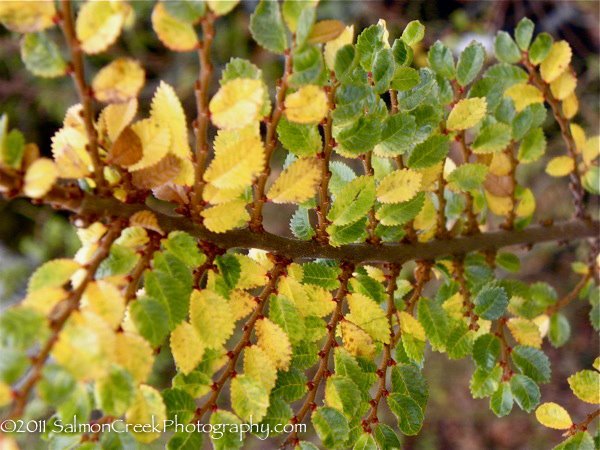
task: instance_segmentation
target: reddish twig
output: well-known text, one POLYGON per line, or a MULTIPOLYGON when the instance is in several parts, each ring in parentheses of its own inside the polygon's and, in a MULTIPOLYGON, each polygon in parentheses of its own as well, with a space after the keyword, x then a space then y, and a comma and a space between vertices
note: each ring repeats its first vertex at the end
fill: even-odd
POLYGON ((592 276, 591 270, 583 276, 572 290, 562 298, 554 304, 549 306, 546 310, 546 314, 550 316, 564 308, 577 298, 580 293, 588 283, 592 276))
POLYGON ((469 329, 476 331, 480 328, 477 322, 479 318, 473 311, 475 306, 471 299, 471 295, 465 280, 464 271, 464 255, 461 255, 454 258, 453 263, 453 268, 454 276, 458 283, 460 292, 463 299, 463 315, 469 319, 469 329))
MULTIPOLYGON (((374 245, 377 245, 381 243, 381 239, 376 235, 376 229, 378 222, 375 215, 375 211, 374 207, 371 207, 368 212, 368 216, 367 233, 368 233, 367 242, 374 245)), ((370 151, 363 155, 362 154, 362 158, 365 175, 370 176, 374 176, 374 170, 372 166, 372 151, 370 151)))

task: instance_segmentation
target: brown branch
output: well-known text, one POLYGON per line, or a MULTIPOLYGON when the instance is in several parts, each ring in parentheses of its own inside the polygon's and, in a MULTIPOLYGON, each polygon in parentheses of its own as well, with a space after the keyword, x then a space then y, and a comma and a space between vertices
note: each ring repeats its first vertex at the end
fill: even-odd
MULTIPOLYGON (((343 314, 343 301, 348 291, 348 283, 354 269, 354 265, 347 262, 341 262, 342 274, 339 276, 340 286, 333 300, 337 304, 327 325, 328 335, 325 343, 319 352, 320 361, 316 372, 312 379, 306 384, 309 391, 301 407, 291 419, 291 424, 297 424, 302 423, 308 412, 316 409, 315 399, 321 382, 331 374, 328 368, 329 360, 331 349, 338 345, 335 337, 338 324, 342 318, 343 314)), ((284 448, 290 445, 295 446, 299 443, 298 436, 298 432, 294 429, 280 447, 284 448)))
MULTIPOLYGON (((472 193, 467 191, 466 190, 465 195, 466 200, 465 211, 467 218, 467 226, 464 235, 470 235, 479 233, 478 221, 474 209, 474 199, 472 193)), ((465 133, 464 129, 457 134, 457 140, 460 146, 463 158, 465 164, 469 162, 472 153, 466 143, 465 133)))
POLYGON ((578 167, 577 152, 576 145, 570 129, 570 121, 564 115, 559 101, 552 94, 549 84, 544 81, 536 70, 535 66, 529 61, 527 54, 524 54, 521 62, 527 70, 529 74, 531 83, 536 87, 541 90, 547 103, 551 108, 556 121, 560 128, 562 137, 567 149, 568 154, 574 162, 574 168, 570 175, 570 179, 569 188, 571 192, 575 206, 575 214, 577 218, 587 218, 588 215, 585 209, 584 200, 584 192, 578 167))
POLYGON ((156 233, 152 232, 149 237, 150 239, 142 251, 140 258, 129 277, 128 283, 124 295, 125 302, 128 303, 135 298, 140 280, 144 272, 149 266, 155 252, 160 247, 160 236, 156 233))
POLYGON ((453 270, 454 276, 459 285, 459 290, 463 299, 463 315, 469 319, 469 329, 476 331, 479 329, 478 321, 478 317, 473 311, 475 306, 471 299, 471 295, 466 282, 464 274, 464 255, 461 255, 454 258, 453 263, 453 270))
MULTIPOLYGON (((394 293, 397 287, 397 280, 400 270, 400 266, 396 265, 391 265, 390 275, 385 275, 388 279, 387 292, 387 310, 386 315, 390 328, 390 343, 384 345, 383 356, 380 364, 376 373, 379 378, 377 392, 370 401, 370 411, 367 417, 363 422, 362 425, 365 432, 371 432, 370 423, 378 424, 378 406, 382 397, 386 397, 388 393, 386 386, 387 368, 396 364, 391 355, 392 348, 397 340, 392 324, 392 318, 396 311, 394 300, 394 293)), ((401 333, 398 330, 398 335, 401 333)))
POLYGON ((208 106, 208 97, 213 68, 211 61, 211 48, 214 36, 214 27, 215 15, 209 10, 201 20, 202 32, 202 40, 197 51, 200 64, 200 68, 198 78, 195 85, 195 93, 197 112, 197 117, 194 124, 196 145, 195 166, 195 175, 194 192, 192 198, 192 210, 195 218, 201 220, 200 211, 204 203, 202 198, 205 182, 203 178, 209 153, 208 132, 210 117, 208 106))
POLYGON ((573 424, 562 436, 568 437, 572 436, 580 432, 585 432, 593 421, 600 416, 600 409, 596 409, 596 410, 589 414, 587 416, 583 421, 577 424, 573 424))
MULTIPOLYGON (((381 240, 380 238, 376 236, 376 229, 378 222, 375 216, 375 210, 373 206, 368 210, 368 215, 367 234, 368 232, 367 242, 371 244, 376 245, 380 244, 381 240)), ((365 175, 370 176, 374 176, 374 170, 372 166, 372 151, 370 151, 363 155, 362 154, 362 158, 365 175)))
POLYGON ((15 419, 22 416, 29 395, 41 378, 44 366, 51 352, 59 338, 60 333, 72 313, 79 308, 80 300, 88 285, 94 278, 96 271, 103 260, 108 256, 112 243, 118 238, 123 227, 123 221, 115 221, 102 239, 98 248, 86 268, 86 275, 76 289, 72 291, 68 298, 58 303, 49 315, 50 336, 38 353, 33 359, 32 366, 20 388, 13 392, 14 401, 8 419, 15 419))
MULTIPOLYGON (((424 288, 431 278, 432 261, 428 260, 421 260, 417 262, 417 266, 415 269, 415 283, 412 295, 406 303, 406 311, 411 314, 414 312, 414 309, 421 295, 424 288)), ((400 335, 398 332, 398 336, 400 335)))
POLYGON ((273 255, 274 265, 269 274, 270 280, 261 293, 259 297, 256 296, 257 306, 243 327, 243 335, 233 349, 227 353, 229 360, 225 369, 217 380, 212 383, 212 392, 206 401, 197 409, 193 418, 189 423, 199 423, 207 412, 216 407, 216 403, 221 392, 227 381, 235 375, 236 364, 241 353, 245 347, 249 345, 254 326, 257 320, 262 317, 268 298, 276 289, 277 282, 280 276, 284 271, 286 266, 291 262, 288 259, 273 255))
POLYGON ((583 276, 572 290, 562 298, 555 303, 547 308, 545 313, 550 316, 559 311, 570 304, 571 302, 575 300, 591 278, 592 274, 591 270, 583 276))
POLYGON ((519 162, 514 153, 515 147, 515 142, 511 140, 509 146, 505 149, 504 154, 509 158, 510 164, 510 170, 508 175, 511 179, 510 193, 511 203, 511 207, 505 221, 501 226, 502 228, 507 229, 513 229, 516 218, 516 200, 515 195, 517 183, 516 176, 516 170, 519 162))
POLYGON ((285 49, 285 58, 284 71, 278 87, 275 104, 271 116, 267 122, 267 126, 265 142, 265 165, 263 170, 253 187, 254 195, 254 200, 252 207, 251 218, 249 224, 251 230, 258 233, 264 231, 263 223, 262 209, 266 201, 265 190, 266 183, 271 172, 271 168, 270 161, 277 144, 276 128, 282 116, 284 109, 285 98, 288 85, 288 79, 292 72, 293 67, 292 62, 292 49, 285 49))
MULTIPOLYGON (((446 182, 444 178, 444 165, 442 162, 442 167, 438 179, 438 186, 436 194, 438 201, 438 205, 436 227, 436 232, 435 234, 437 239, 446 239, 448 236, 448 231, 446 225, 446 213, 445 215, 446 200, 444 194, 445 190, 446 182)), ((443 161, 445 162, 445 157, 443 161)))
POLYGON ((75 83, 79 98, 83 108, 83 119, 89 143, 86 147, 89 152, 92 161, 94 176, 99 192, 103 193, 106 186, 103 174, 102 163, 99 155, 98 136, 94 123, 93 91, 86 81, 82 49, 76 35, 74 27, 71 0, 61 0, 62 9, 61 16, 61 27, 71 55, 71 75, 75 83))
POLYGON ((501 317, 497 322, 497 330, 494 334, 500 339, 501 345, 501 358, 499 362, 500 367, 502 367, 503 371, 502 380, 503 382, 508 381, 512 378, 514 372, 511 367, 510 356, 512 349, 506 337, 505 330, 508 319, 505 317, 501 317))

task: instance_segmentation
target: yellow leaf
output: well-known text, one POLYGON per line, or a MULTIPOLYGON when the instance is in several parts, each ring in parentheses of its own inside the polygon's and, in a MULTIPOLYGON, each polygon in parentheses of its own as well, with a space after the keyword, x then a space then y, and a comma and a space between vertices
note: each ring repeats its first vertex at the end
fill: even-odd
POLYGON ((61 287, 68 282, 70 278, 80 267, 78 263, 71 259, 64 258, 60 258, 48 261, 37 268, 30 278, 27 288, 27 293, 29 294, 35 291, 56 287, 61 287))
POLYGON ((169 152, 181 158, 189 158, 191 151, 188 140, 186 117, 182 105, 173 88, 162 80, 153 97, 151 107, 151 118, 157 121, 161 127, 165 127, 169 129, 170 133, 170 143, 169 152))
POLYGON ((315 316, 322 317, 332 312, 335 306, 328 291, 323 294, 323 290, 314 285, 303 285, 298 280, 291 276, 283 276, 279 278, 278 287, 279 294, 292 301, 302 316, 315 316))
POLYGON ((162 2, 157 2, 153 10, 151 19, 153 28, 162 43, 168 48, 174 51, 178 51, 182 52, 194 50, 198 44, 198 40, 197 35, 192 24, 181 21, 171 16, 167 11, 162 2))
POLYGON ((215 13, 220 16, 224 15, 230 12, 239 2, 239 0, 206 0, 208 7, 215 13))
POLYGON ((146 244, 149 240, 148 234, 146 230, 140 226, 131 226, 124 229, 119 237, 115 242, 117 244, 125 247, 132 248, 138 248, 146 244))
POLYGON ((505 92, 504 96, 512 99, 517 112, 521 111, 531 104, 544 103, 544 98, 542 92, 537 88, 525 82, 511 85, 505 92))
POLYGON ((596 358, 593 363, 593 367, 598 371, 600 371, 600 356, 596 358))
POLYGON ((46 288, 35 291, 27 295, 21 304, 22 306, 34 309, 45 316, 47 316, 58 303, 66 298, 67 298, 67 293, 64 289, 57 287, 52 288, 46 288))
POLYGON ((373 266, 369 265, 364 265, 363 267, 367 273, 368 276, 381 283, 384 283, 386 279, 384 271, 378 267, 373 266))
POLYGON ((203 223, 206 228, 213 232, 220 233, 243 226, 250 218, 250 217, 246 209, 246 202, 243 200, 234 200, 229 202, 223 203, 203 210, 201 214, 203 218, 203 223))
POLYGON ((91 171, 91 159, 86 150, 86 146, 88 142, 86 135, 74 128, 68 127, 59 130, 52 138, 52 152, 60 178, 85 178, 91 171))
POLYGON ((434 205, 429 195, 426 195, 425 198, 424 206, 414 220, 414 226, 416 230, 427 230, 433 227, 436 223, 436 210, 434 205))
POLYGON ((354 30, 354 26, 352 25, 346 27, 339 36, 334 39, 327 42, 324 47, 324 56, 326 64, 330 71, 334 69, 335 59, 337 53, 340 48, 353 42, 354 30))
POLYGON ((561 406, 553 402, 547 402, 539 406, 536 410, 535 414, 538 421, 543 425, 549 428, 562 430, 566 430, 572 426, 572 421, 568 412, 561 406))
POLYGON ((320 286, 310 284, 302 285, 308 297, 308 302, 306 306, 306 310, 302 311, 305 315, 311 315, 319 317, 323 317, 333 312, 335 305, 331 293, 326 289, 320 286))
POLYGON ((542 339, 539 327, 534 321, 519 317, 515 317, 508 320, 507 325, 514 338, 519 344, 533 347, 540 348, 542 343, 542 339))
POLYGON ((248 186, 241 186, 237 188, 229 189, 221 189, 211 184, 206 184, 203 191, 203 199, 207 202, 214 205, 221 204, 232 200, 239 199, 246 190, 248 186))
POLYGON ((262 266, 248 256, 240 254, 236 254, 234 255, 240 265, 240 276, 235 287, 237 289, 252 289, 257 287, 264 286, 267 282, 267 272, 262 266))
POLYGON ((135 212, 129 219, 130 225, 135 226, 140 226, 148 230, 154 231, 160 234, 164 235, 163 231, 160 227, 158 223, 157 219, 154 213, 147 210, 135 212))
MULTIPOLYGON (((429 192, 433 191, 437 189, 437 182, 439 178, 439 175, 443 168, 444 163, 440 161, 432 166, 416 170, 421 176, 421 185, 420 190, 429 192)), ((445 162, 450 161, 448 157, 445 162)))
MULTIPOLYGON (((400 328, 402 333, 405 334, 405 333, 410 335, 421 341, 426 341, 426 336, 425 331, 421 323, 410 314, 404 311, 399 311, 400 328)), ((445 301, 444 305, 447 303, 445 301)))
POLYGON ((519 202, 515 210, 516 215, 519 217, 527 217, 533 214, 535 210, 536 206, 536 201, 532 191, 528 188, 526 188, 520 197, 519 202))
POLYGON ((146 381, 152 370, 154 359, 153 351, 149 343, 139 335, 131 332, 117 333, 114 357, 114 361, 129 372, 137 383, 142 383, 146 381))
POLYGON ((170 346, 173 357, 177 366, 182 373, 187 374, 191 372, 199 363, 204 355, 205 347, 198 334, 192 325, 187 322, 182 322, 175 328, 171 334, 170 341, 170 346))
POLYGON ((512 165, 510 157, 506 153, 502 152, 497 152, 492 155, 491 163, 489 167, 489 173, 498 176, 504 176, 509 175, 512 169, 512 165))
POLYGON ((31 198, 39 198, 44 196, 51 188, 58 177, 58 170, 54 162, 48 158, 40 158, 36 160, 29 166, 25 175, 23 191, 25 195, 31 198))
MULTIPOLYGON (((457 292, 449 298, 442 304, 442 308, 447 312, 449 316, 453 318, 458 320, 462 320, 464 316, 464 312, 463 303, 464 299, 460 292, 457 292)), ((451 264, 448 269, 452 270, 451 264)))
POLYGON ((91 54, 95 54, 103 51, 115 42, 121 32, 125 16, 123 6, 117 2, 101 1, 87 1, 81 8, 77 16, 75 28, 77 37, 84 52, 91 54))
POLYGON ((283 171, 270 188, 267 195, 269 199, 275 203, 302 203, 315 195, 320 178, 320 166, 319 161, 315 158, 302 158, 295 161, 283 171))
POLYGON ((491 212, 497 215, 501 216, 505 216, 511 211, 513 206, 512 202, 511 197, 508 196, 502 197, 494 195, 485 189, 485 196, 487 205, 491 212))
POLYGON ((448 117, 446 124, 447 130, 464 130, 475 126, 482 120, 485 115, 487 108, 487 102, 485 98, 477 97, 460 100, 453 108, 448 117))
POLYGON ((236 78, 223 85, 211 100, 209 104, 209 109, 211 113, 211 120, 217 127, 227 129, 238 129, 243 128, 255 122, 260 119, 260 114, 264 101, 264 86, 262 80, 258 79, 252 79, 236 78))
POLYGON ((277 369, 287 370, 291 361, 291 357, 292 351, 290 342, 288 336, 281 327, 267 318, 265 318, 256 322, 255 329, 258 340, 257 344, 267 355, 277 369))
POLYGON ((338 20, 332 19, 327 19, 325 20, 321 20, 314 24, 308 37, 307 42, 311 44, 319 44, 328 42, 336 38, 345 30, 344 23, 338 20))
POLYGON ((585 145, 583 148, 582 153, 583 159, 586 165, 590 165, 594 160, 600 156, 600 135, 590 137, 590 138, 586 140, 585 145))
POLYGON ((246 348, 244 352, 244 362, 243 364, 244 374, 254 379, 264 386, 267 392, 269 392, 274 388, 277 377, 277 370, 270 358, 264 350, 257 345, 253 345, 246 348))
POLYGON ((138 105, 138 101, 134 98, 124 103, 114 104, 110 104, 103 109, 100 116, 99 123, 100 132, 105 130, 111 142, 115 142, 121 133, 132 121, 137 111, 138 105))
POLYGON ((206 289, 201 290, 194 290, 191 295, 190 304, 190 321, 206 347, 217 349, 224 345, 227 340, 232 334, 234 330, 234 315, 227 300, 218 294, 206 289))
POLYGON ((145 78, 145 74, 144 70, 139 62, 130 58, 119 58, 102 68, 94 78, 92 84, 95 98, 102 102, 113 103, 119 103, 127 101, 137 97, 144 84, 145 78))
POLYGON ((173 181, 174 184, 184 186, 192 186, 194 183, 195 175, 195 171, 194 166, 191 160, 191 154, 190 156, 183 158, 178 157, 180 162, 181 168, 179 172, 173 181))
POLYGON ((554 43, 551 48, 550 51, 540 66, 540 73, 544 81, 550 83, 556 79, 566 70, 570 63, 572 55, 572 51, 569 45, 566 41, 562 40, 554 43))
POLYGON ((568 119, 572 119, 576 115, 578 111, 579 105, 578 99, 574 91, 571 95, 564 99, 562 105, 562 109, 564 116, 568 119))
POLYGON ((40 31, 53 26, 54 22, 53 20, 56 15, 55 5, 53 1, 0 1, 0 22, 11 31, 22 33, 28 33, 40 31))
POLYGON ((237 321, 249 315, 253 310, 256 306, 255 297, 246 291, 235 289, 230 292, 229 297, 229 303, 234 317, 233 320, 237 321))
POLYGON ((574 74, 570 71, 566 69, 560 76, 550 83, 550 87, 552 95, 557 99, 562 101, 574 93, 575 89, 577 85, 577 79, 574 74))
POLYGON ((134 400, 125 415, 126 422, 131 425, 130 430, 136 440, 142 443, 147 444, 157 439, 161 436, 163 429, 163 424, 167 417, 166 410, 162 397, 159 391, 152 387, 144 384, 139 387, 134 400), (148 426, 148 424, 156 424, 160 431, 153 431, 153 428, 148 426), (141 426, 135 427, 136 424, 141 426))
POLYGON ((555 177, 561 177, 565 176, 569 174, 573 171, 575 167, 574 162, 572 158, 568 156, 559 156, 551 159, 548 163, 545 170, 548 175, 555 177))
POLYGON ((375 353, 375 346, 373 341, 369 335, 356 325, 348 321, 344 320, 339 325, 337 332, 342 337, 344 348, 350 353, 355 356, 360 356, 368 358, 372 358, 375 353))
POLYGON ((125 299, 114 285, 104 281, 100 280, 89 283, 81 298, 81 311, 90 311, 94 313, 105 321, 109 327, 116 331, 122 320, 125 310, 125 299))
POLYGON ((346 319, 361 328, 375 340, 385 343, 390 343, 390 329, 388 320, 382 308, 373 300, 365 295, 358 293, 353 293, 348 295, 348 302, 350 309, 350 314, 346 314, 346 319))
POLYGON ((581 153, 585 147, 586 143, 586 137, 585 132, 581 126, 575 123, 570 123, 570 131, 576 146, 576 153, 581 153))
POLYGON ((598 371, 590 370, 582 370, 570 376, 567 380, 572 391, 578 398, 584 402, 597 405, 600 404, 600 374, 598 371))
POLYGON ((156 164, 165 157, 168 152, 171 140, 169 130, 164 124, 153 118, 149 118, 138 121, 131 126, 131 130, 137 135, 141 143, 143 156, 134 164, 127 167, 130 172, 136 171, 150 167, 156 164))
POLYGON ((285 113, 288 121, 305 124, 318 123, 324 118, 328 110, 328 102, 326 94, 321 87, 314 85, 305 85, 296 92, 288 95, 285 100, 285 113))
POLYGON ((408 201, 414 197, 421 188, 422 174, 410 169, 402 169, 393 171, 382 180, 377 188, 377 198, 382 203, 396 203, 408 201))
POLYGON ((263 169, 265 162, 265 150, 260 136, 251 126, 240 130, 220 130, 214 142, 215 157, 206 170, 204 176, 205 181, 221 189, 237 189, 250 186, 253 180, 263 169))
MULTIPOLYGON (((11 386, 4 382, 0 382, 0 408, 10 404, 13 399, 11 386)), ((3 445, 7 445, 6 449, 8 450, 11 449, 9 442, 3 442, 3 445)), ((16 444, 14 448, 18 449, 16 444)), ((3 438, 4 440, 4 435, 3 438)))

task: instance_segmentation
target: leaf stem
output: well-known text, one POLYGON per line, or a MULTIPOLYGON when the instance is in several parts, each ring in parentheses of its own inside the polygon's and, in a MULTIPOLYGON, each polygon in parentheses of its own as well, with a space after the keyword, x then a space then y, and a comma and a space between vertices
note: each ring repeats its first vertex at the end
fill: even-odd
MULTIPOLYGON (((367 231, 368 233, 367 242, 374 245, 378 245, 381 243, 381 239, 376 235, 376 229, 378 222, 375 216, 374 205, 368 210, 368 220, 367 231)), ((372 151, 365 153, 362 158, 365 175, 373 177, 374 175, 374 170, 372 166, 372 151)))

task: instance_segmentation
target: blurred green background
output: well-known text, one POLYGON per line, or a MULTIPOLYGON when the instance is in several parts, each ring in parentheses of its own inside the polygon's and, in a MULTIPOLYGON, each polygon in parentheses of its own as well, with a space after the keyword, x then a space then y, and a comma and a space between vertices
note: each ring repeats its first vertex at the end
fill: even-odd
MULTIPOLYGON (((547 31, 557 39, 567 39, 574 51, 573 65, 578 77, 579 114, 574 120, 583 126, 589 136, 598 133, 600 68, 598 54, 600 46, 600 1, 525 1, 519 0, 483 1, 430 0, 348 1, 323 0, 319 8, 319 18, 337 18, 360 29, 385 18, 392 39, 399 36, 406 23, 417 18, 426 25, 426 38, 415 54, 415 64, 425 65, 426 48, 439 39, 458 52, 473 39, 480 40, 491 54, 494 33, 502 29, 510 32, 521 17, 528 16, 536 23, 536 32, 547 31)), ((498 419, 489 411, 486 400, 472 400, 467 384, 474 367, 468 361, 452 362, 433 352, 428 357, 425 371, 430 384, 431 397, 427 410, 425 425, 420 435, 406 440, 406 449, 547 449, 560 442, 560 433, 542 427, 531 417, 516 411, 506 418, 498 419)), ((46 259, 73 254, 79 244, 66 216, 21 200, 6 202, 0 198, 0 297, 3 307, 21 298, 28 273, 46 259)), ((11 127, 21 129, 28 142, 37 142, 43 154, 49 154, 51 136, 60 127, 67 107, 77 102, 71 79, 50 80, 36 79, 24 69, 19 57, 19 37, 2 30, 0 34, 0 113, 8 113, 11 127)), ((173 85, 183 102, 190 121, 194 114, 193 87, 198 68, 196 55, 170 52, 162 46, 152 30, 149 17, 154 1, 133 1, 137 21, 108 52, 87 60, 87 74, 92 74, 115 57, 126 55, 139 59, 146 69, 147 81, 140 100, 142 113, 148 109, 150 99, 161 78, 173 85)), ((575 335, 562 349, 545 348, 553 362, 552 382, 542 387, 543 400, 560 402, 580 421, 587 412, 586 406, 571 395, 565 380, 568 375, 591 364, 598 351, 598 340, 587 319, 587 305, 574 303, 567 312, 575 335)), ((232 56, 249 58, 261 67, 270 87, 281 73, 281 61, 260 49, 251 39, 247 30, 248 17, 257 2, 245 1, 226 17, 218 20, 213 53, 217 74, 232 56)), ((562 245, 559 250, 554 244, 536 246, 532 251, 518 250, 523 270, 518 276, 526 281, 547 281, 562 295, 577 282, 569 264, 576 259, 575 244, 562 245)), ((535 218, 566 218, 571 214, 570 197, 565 180, 544 176, 541 161, 518 173, 520 182, 532 188, 536 195, 538 207, 535 218)), ((556 125, 549 118, 546 126, 550 154, 565 152, 556 125)), ((267 207, 268 228, 287 234, 287 220, 270 213, 267 207)), ((155 381, 159 384, 167 383, 169 370, 166 366, 155 381)), ((272 448, 257 440, 247 448, 272 448)), ((57 42, 62 38, 55 29, 57 42)))

